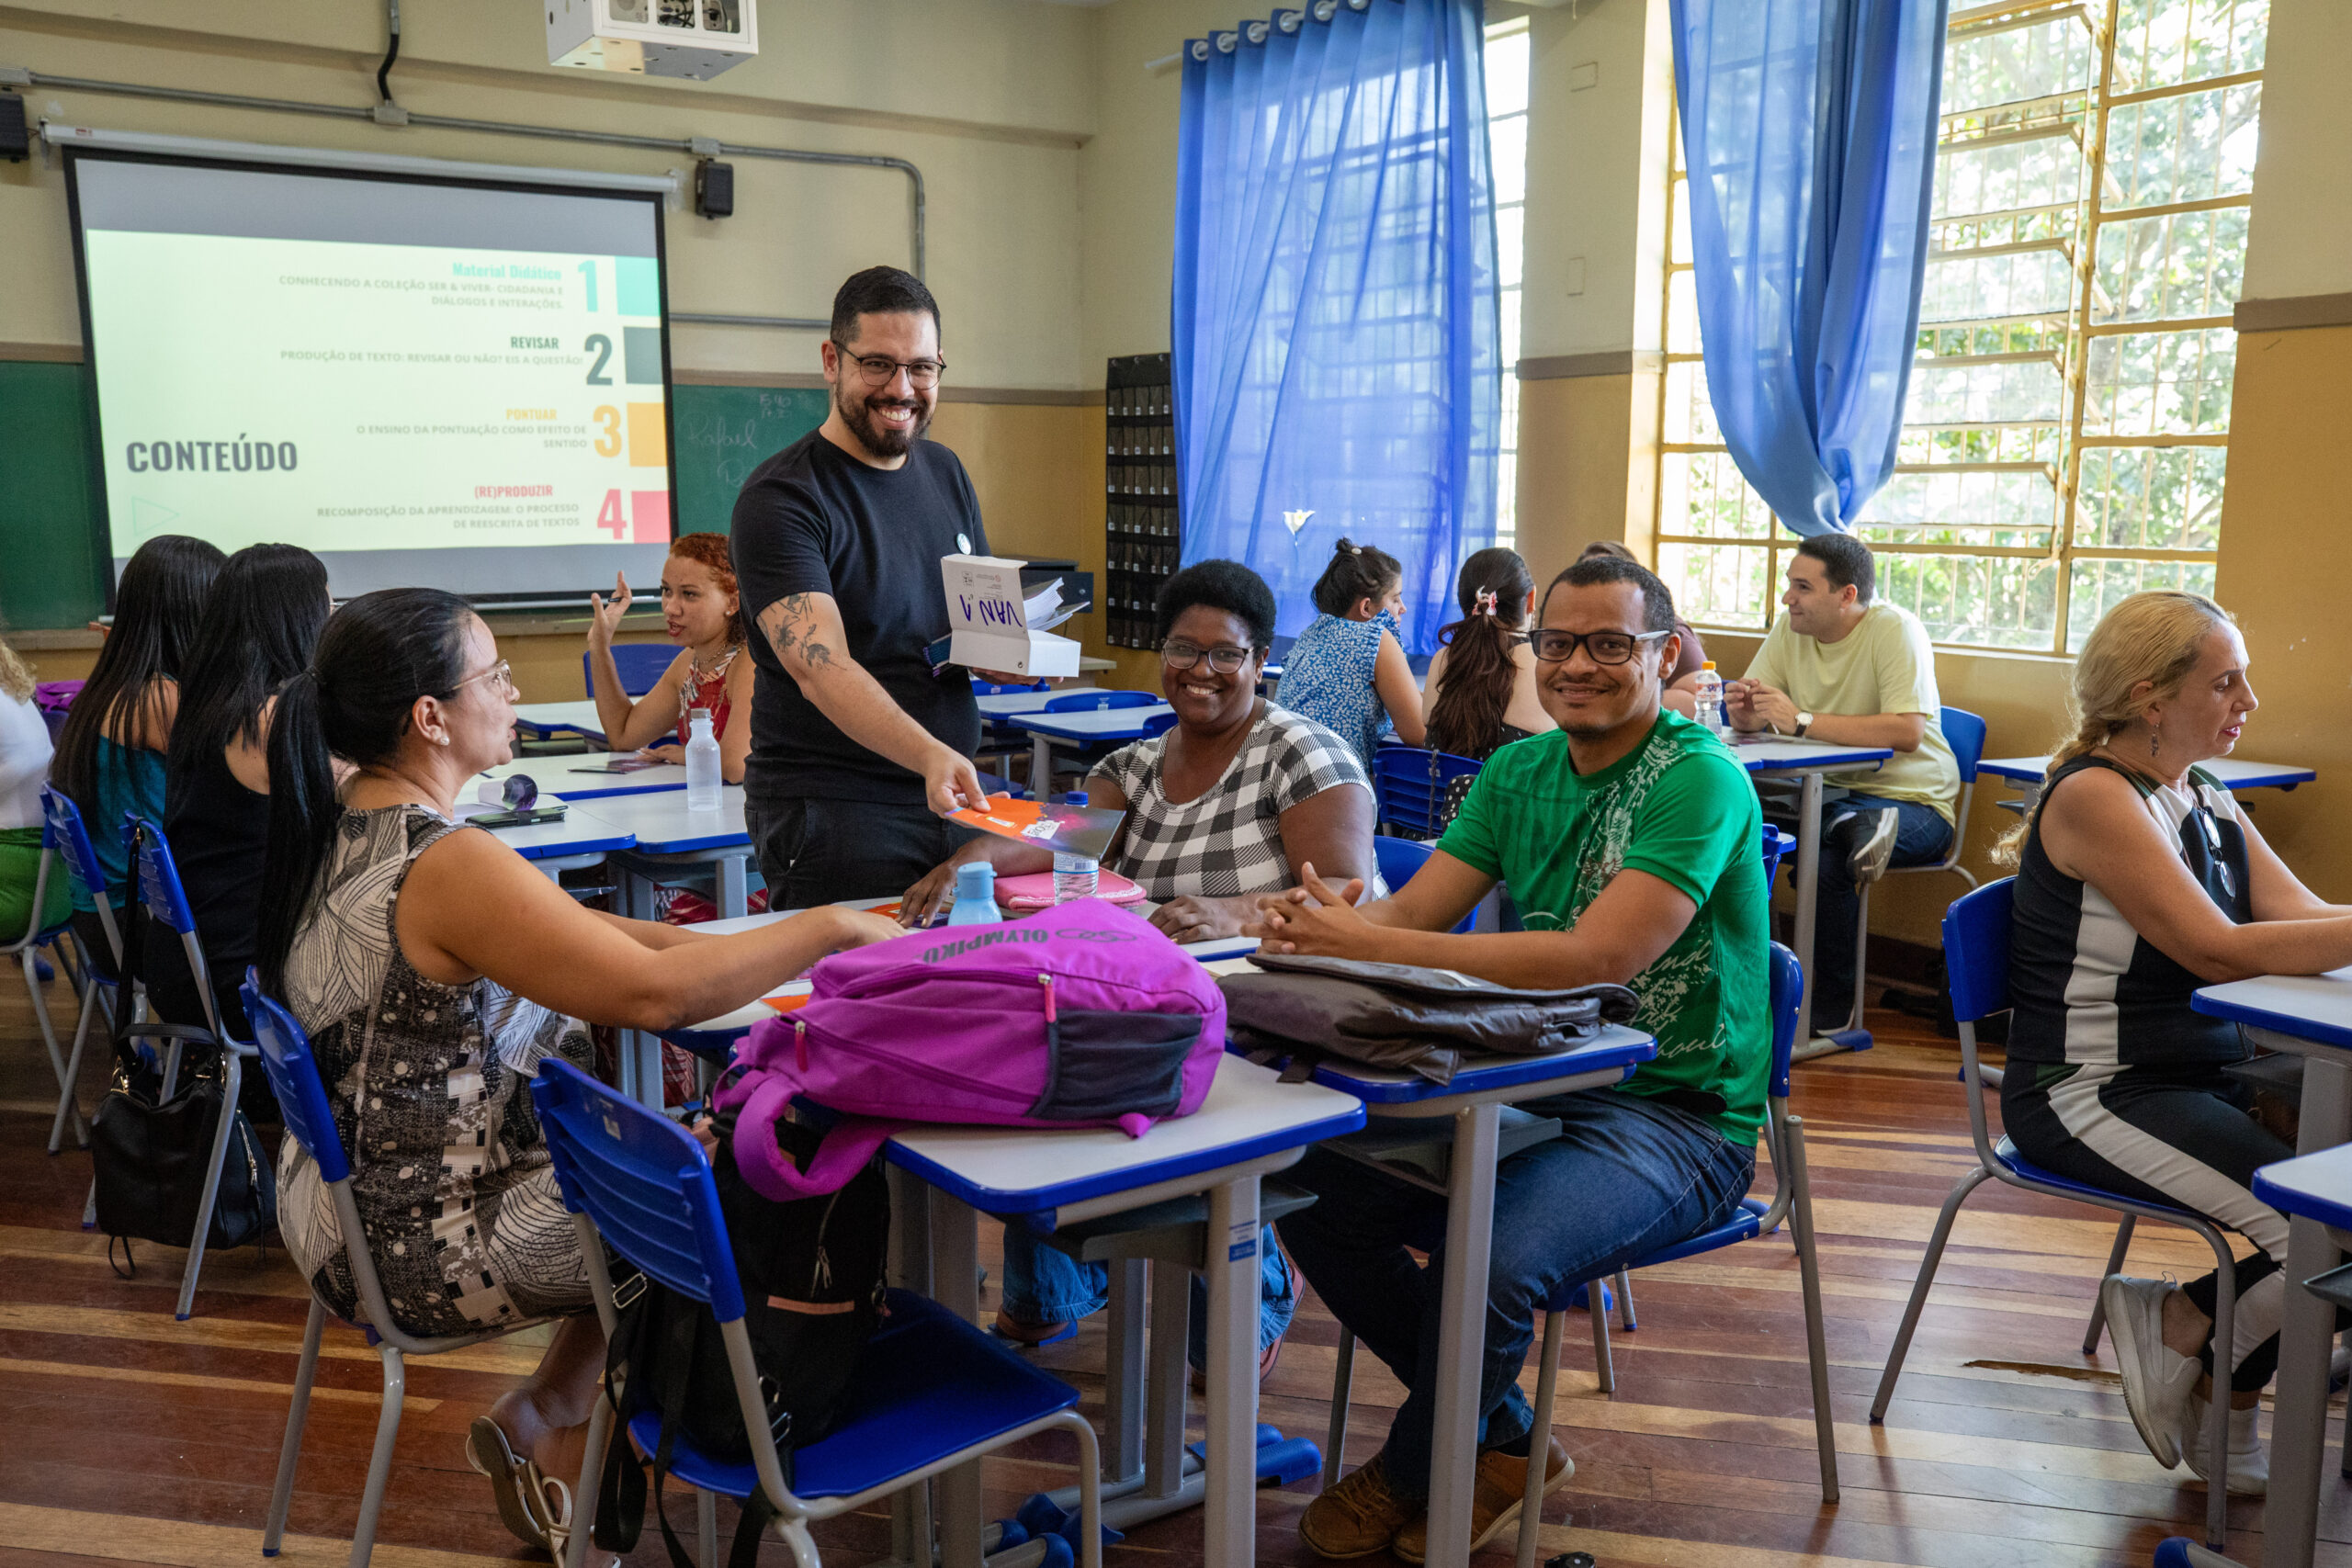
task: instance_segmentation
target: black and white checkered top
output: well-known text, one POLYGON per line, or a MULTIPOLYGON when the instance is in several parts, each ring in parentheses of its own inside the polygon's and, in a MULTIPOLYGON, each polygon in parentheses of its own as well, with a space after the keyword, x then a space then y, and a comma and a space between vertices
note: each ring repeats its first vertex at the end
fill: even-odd
MULTIPOLYGON (((1099 763, 1091 774, 1119 789, 1129 807, 1125 834, 1108 868, 1137 883, 1151 900, 1163 901, 1182 896, 1225 897, 1279 891, 1297 884, 1279 829, 1281 813, 1332 787, 1372 788, 1365 770, 1348 745, 1329 728, 1299 715, 1269 705, 1222 777, 1196 798, 1178 805, 1165 797, 1161 778, 1167 735, 1127 745, 1099 763)), ((1372 897, 1387 896, 1375 875, 1372 897)))

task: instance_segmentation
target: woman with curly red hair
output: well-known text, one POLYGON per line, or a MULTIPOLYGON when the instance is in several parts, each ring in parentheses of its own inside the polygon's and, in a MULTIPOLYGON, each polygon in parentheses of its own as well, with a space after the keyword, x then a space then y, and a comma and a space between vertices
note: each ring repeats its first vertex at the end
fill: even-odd
POLYGON ((613 637, 633 600, 625 578, 617 578, 613 596, 592 595, 594 614, 587 638, 592 692, 607 741, 615 751, 636 750, 655 760, 682 763, 692 710, 707 709, 721 750, 722 776, 727 783, 741 784, 751 743, 752 660, 741 656, 746 636, 727 536, 710 531, 677 536, 662 570, 661 601, 668 637, 684 648, 648 694, 633 701, 624 689, 612 652, 613 637))

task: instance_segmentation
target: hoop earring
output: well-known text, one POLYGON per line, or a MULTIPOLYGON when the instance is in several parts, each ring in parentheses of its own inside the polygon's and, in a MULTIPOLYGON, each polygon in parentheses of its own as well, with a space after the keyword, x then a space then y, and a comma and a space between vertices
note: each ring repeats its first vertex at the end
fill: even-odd
POLYGON ((2158 753, 2160 742, 2159 735, 2152 729, 2150 740, 2150 757, 2152 761, 2155 760, 2158 753))

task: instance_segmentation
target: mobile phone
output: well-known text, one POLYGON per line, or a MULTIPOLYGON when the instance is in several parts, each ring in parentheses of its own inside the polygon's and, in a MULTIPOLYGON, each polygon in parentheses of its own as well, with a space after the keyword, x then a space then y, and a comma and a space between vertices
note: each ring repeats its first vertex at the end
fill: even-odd
POLYGON ((650 759, 629 758, 594 765, 570 768, 568 772, 585 774, 628 774, 661 764, 650 759))
POLYGON ((562 820, 568 811, 564 804, 476 816, 468 819, 468 824, 487 829, 509 828, 562 820))

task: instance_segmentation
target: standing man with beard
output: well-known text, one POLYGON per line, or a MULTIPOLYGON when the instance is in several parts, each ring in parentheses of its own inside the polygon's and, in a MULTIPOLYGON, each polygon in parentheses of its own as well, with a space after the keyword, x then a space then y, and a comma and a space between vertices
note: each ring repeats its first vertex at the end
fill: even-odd
POLYGON ((745 773, 747 822, 775 909, 899 893, 975 836, 944 817, 984 795, 972 761, 981 726, 970 683, 960 668, 932 673, 923 647, 949 628, 940 558, 989 551, 975 491, 955 453, 925 439, 943 369, 937 303, 920 279, 896 267, 876 266, 852 276, 838 291, 821 361, 831 406, 821 427, 762 464, 745 481, 733 512, 730 547, 756 666, 752 751, 745 773))

